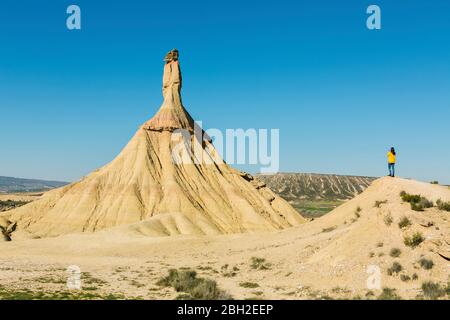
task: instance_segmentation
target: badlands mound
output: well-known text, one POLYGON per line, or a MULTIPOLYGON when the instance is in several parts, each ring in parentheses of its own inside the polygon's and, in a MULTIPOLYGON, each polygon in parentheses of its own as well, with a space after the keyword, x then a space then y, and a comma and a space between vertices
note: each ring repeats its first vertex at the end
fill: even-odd
MULTIPOLYGON (((350 298, 375 299, 382 294, 382 288, 391 288, 390 292, 404 299, 422 297, 431 298, 422 288, 422 284, 431 281, 445 287, 449 281, 450 213, 436 207, 428 208, 421 212, 412 210, 410 204, 403 201, 400 196, 401 190, 411 194, 419 194, 433 201, 450 201, 450 190, 446 187, 404 179, 387 177, 376 180, 361 194, 326 215, 307 223, 274 232, 264 232, 216 235, 200 237, 187 235, 176 237, 146 237, 145 227, 152 219, 90 233, 63 235, 59 237, 36 240, 12 241, 3 245, 0 263, 12 271, 1 279, 6 287, 19 288, 25 284, 33 290, 41 292, 43 287, 50 291, 65 285, 45 284, 33 280, 37 272, 43 276, 55 276, 55 270, 64 270, 59 274, 63 277, 68 260, 79 265, 82 270, 105 282, 101 289, 103 294, 120 293, 128 297, 139 296, 148 299, 175 299, 179 293, 155 287, 154 283, 166 276, 169 269, 193 269, 201 276, 216 281, 220 287, 236 299, 256 298, 263 299, 307 299, 350 298), (380 273, 380 289, 368 287, 368 280, 377 267, 380 273), (419 232, 424 240, 413 247, 405 243, 405 238, 410 237, 419 232), (127 284, 126 278, 135 280, 142 284, 138 287, 127 284), (258 297, 255 290, 241 285, 250 283, 257 285, 258 297), (255 257, 264 267, 255 266, 255 257), (409 224, 399 224, 405 218, 409 219, 409 224)), ((445 291, 439 298, 447 298, 445 291)))
POLYGON ((16 235, 36 237, 56 236, 69 233, 95 231, 116 226, 144 221, 145 233, 153 235, 165 235, 188 234, 198 235, 236 233, 258 231, 276 230, 298 225, 305 221, 288 203, 276 195, 262 183, 248 174, 240 172, 230 167, 220 158, 210 140, 196 124, 182 104, 181 95, 182 80, 177 50, 173 50, 166 55, 163 78, 163 104, 155 116, 142 125, 121 153, 110 163, 75 183, 48 192, 41 199, 2 215, 3 219, 17 224, 16 230, 12 235, 13 240, 16 235))

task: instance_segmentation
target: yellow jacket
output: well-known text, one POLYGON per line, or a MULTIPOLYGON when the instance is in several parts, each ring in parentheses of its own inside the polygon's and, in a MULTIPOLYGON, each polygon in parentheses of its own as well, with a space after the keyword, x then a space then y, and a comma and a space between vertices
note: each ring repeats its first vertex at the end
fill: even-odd
POLYGON ((388 152, 387 156, 388 158, 388 163, 396 163, 396 154, 395 156, 392 152, 388 152))

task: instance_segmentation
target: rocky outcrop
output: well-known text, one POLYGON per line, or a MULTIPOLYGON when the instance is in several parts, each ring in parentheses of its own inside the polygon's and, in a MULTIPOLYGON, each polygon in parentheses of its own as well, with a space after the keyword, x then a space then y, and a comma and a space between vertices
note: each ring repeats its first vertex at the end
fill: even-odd
POLYGON ((48 192, 42 198, 20 208, 8 212, 10 220, 18 222, 18 231, 29 233, 33 237, 45 237, 77 232, 89 232, 126 224, 133 224, 147 235, 206 234, 220 234, 282 229, 301 224, 305 220, 284 200, 277 196, 261 182, 228 166, 218 155, 209 139, 194 137, 195 123, 182 104, 181 93, 181 74, 177 50, 172 50, 165 58, 163 81, 163 104, 155 116, 141 127, 120 154, 110 163, 77 182, 48 192))

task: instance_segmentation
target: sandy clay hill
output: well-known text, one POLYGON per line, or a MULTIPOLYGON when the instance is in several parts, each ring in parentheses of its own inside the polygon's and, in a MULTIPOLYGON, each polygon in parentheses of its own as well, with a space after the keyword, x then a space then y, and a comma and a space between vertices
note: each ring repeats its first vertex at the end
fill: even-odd
POLYGON ((102 298, 111 294, 117 297, 153 299, 173 299, 183 293, 156 283, 172 269, 196 271, 199 277, 215 281, 219 288, 236 299, 325 299, 334 298, 355 299, 400 298, 404 299, 431 298, 448 299, 450 275, 450 213, 435 206, 421 211, 415 211, 400 196, 401 191, 422 196, 435 203, 439 200, 450 201, 450 191, 447 187, 398 178, 385 177, 375 181, 361 194, 322 217, 284 230, 247 233, 197 236, 183 235, 168 237, 148 237, 136 230, 140 223, 120 226, 91 233, 70 234, 51 238, 20 240, 1 243, 0 268, 1 298, 25 290, 27 295, 57 297, 66 290, 67 266, 75 263, 83 272, 83 289, 69 295, 90 294, 87 298, 102 298), (379 272, 380 288, 368 287, 368 279, 377 268, 379 272), (411 242, 415 234, 420 234, 420 241, 411 242))
POLYGON ((112 162, 87 176, 80 181, 48 192, 40 199, 4 215, 2 219, 15 225, 11 238, 56 236, 69 233, 95 231, 120 225, 143 222, 137 227, 142 234, 159 236, 181 234, 204 235, 276 230, 298 225, 305 221, 286 201, 277 196, 261 182, 249 175, 233 169, 222 161, 208 137, 195 135, 196 124, 183 106, 180 93, 182 82, 177 50, 171 50, 165 58, 163 81, 163 92, 164 102, 154 117, 142 125, 128 144, 112 162))

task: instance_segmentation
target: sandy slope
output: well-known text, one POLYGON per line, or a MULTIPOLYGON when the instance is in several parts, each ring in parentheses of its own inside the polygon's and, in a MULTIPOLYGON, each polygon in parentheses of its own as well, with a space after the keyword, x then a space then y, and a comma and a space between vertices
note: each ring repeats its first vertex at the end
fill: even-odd
MULTIPOLYGON (((122 226, 94 233, 65 235, 55 238, 6 242, 1 244, 1 282, 9 286, 39 288, 50 290, 61 289, 65 284, 43 283, 36 280, 46 275, 64 278, 67 265, 76 264, 86 271, 107 282, 97 290, 104 292, 123 292, 132 297, 140 296, 151 299, 171 299, 178 294, 169 289, 161 289, 153 284, 171 268, 189 267, 195 269, 202 275, 216 280, 221 287, 237 298, 309 299, 327 295, 337 298, 350 298, 358 295, 364 298, 368 290, 366 286, 368 265, 378 265, 382 274, 381 283, 383 287, 395 288, 403 298, 412 298, 421 293, 420 288, 423 281, 430 280, 446 283, 449 279, 449 262, 439 255, 448 253, 450 241, 450 214, 433 208, 422 212, 412 211, 408 204, 402 203, 398 193, 403 190, 409 193, 419 193, 433 200, 440 199, 450 201, 450 190, 445 187, 396 178, 381 178, 373 183, 365 192, 323 217, 308 223, 282 231, 245 234, 202 236, 146 237, 143 231, 145 223, 122 226), (416 273, 419 280, 401 281, 399 275, 390 276, 385 272, 395 260, 405 268, 401 273, 411 276, 416 273), (427 239, 414 250, 403 245, 403 237, 419 230, 427 239), (270 265, 269 270, 255 270, 250 267, 252 257, 265 258, 270 265), (435 265, 431 270, 421 269, 417 262, 421 257, 432 259, 435 265), (412 221, 412 225, 403 231, 397 224, 404 215, 412 221), (256 282, 260 287, 253 289, 243 288, 239 284, 244 281, 256 282), (390 250, 394 247, 401 249, 402 253, 397 259, 389 256, 390 250), (234 277, 226 273, 235 266, 239 269, 234 277), (389 213, 394 222, 388 226, 384 221, 389 213), (360 217, 356 218, 355 209, 361 207, 360 217), (385 204, 375 207, 375 202, 385 200, 385 204)), ((379 291, 371 290, 378 296, 379 291)))

